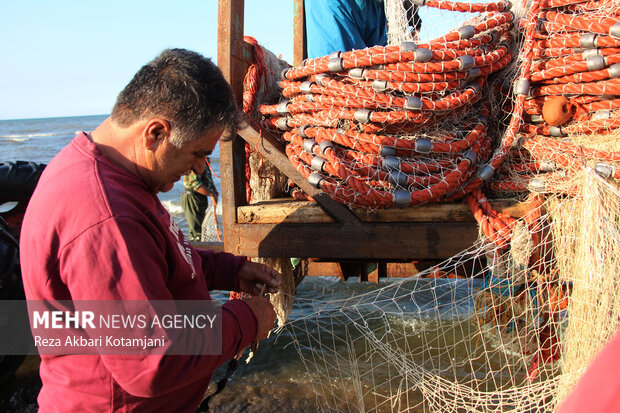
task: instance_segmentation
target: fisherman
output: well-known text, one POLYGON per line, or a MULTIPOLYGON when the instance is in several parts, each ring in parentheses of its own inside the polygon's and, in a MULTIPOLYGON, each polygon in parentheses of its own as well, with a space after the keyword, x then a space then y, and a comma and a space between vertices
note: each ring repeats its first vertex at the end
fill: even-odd
MULTIPOLYGON (((39 412, 194 412, 199 405, 215 369, 258 339, 265 339, 277 319, 271 303, 260 295, 261 291, 275 292, 281 281, 281 274, 266 266, 248 261, 245 257, 194 249, 157 198, 157 193, 169 191, 182 175, 191 170, 199 174, 205 169, 205 160, 226 128, 234 131, 239 117, 231 89, 218 69, 209 59, 185 49, 169 49, 141 68, 119 96, 110 116, 91 133, 81 132, 51 161, 43 173, 26 212, 21 235, 21 258, 26 298, 32 300, 210 300, 209 290, 220 289, 247 292, 255 297, 228 301, 222 308, 221 354, 212 356, 198 355, 179 356, 163 355, 42 355, 40 371, 43 386, 38 396, 39 412)), ((195 328, 182 334, 201 334, 195 328)), ((205 335, 191 336, 199 343, 205 335)))
MULTIPOLYGON (((205 213, 208 207, 210 198, 215 211, 217 204, 217 200, 219 195, 212 178, 211 172, 209 167, 205 167, 202 173, 198 174, 192 171, 183 176, 184 191, 181 195, 181 203, 189 228, 190 234, 189 241, 194 242, 202 240, 202 225, 205 218, 205 213)), ((209 162, 207 157, 207 164, 209 162)))

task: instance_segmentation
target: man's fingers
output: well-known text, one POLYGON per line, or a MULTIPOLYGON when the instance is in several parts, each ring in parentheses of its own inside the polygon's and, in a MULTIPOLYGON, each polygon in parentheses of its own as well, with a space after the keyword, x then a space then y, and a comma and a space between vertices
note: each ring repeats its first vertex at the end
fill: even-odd
POLYGON ((272 288, 277 289, 281 283, 282 277, 280 273, 272 268, 262 264, 262 268, 257 268, 257 278, 261 279, 262 281, 266 283, 272 288))
POLYGON ((244 300, 250 307, 256 316, 257 322, 257 340, 261 340, 266 338, 270 330, 273 329, 276 319, 276 315, 272 305, 265 297, 252 297, 244 300))
POLYGON ((257 296, 263 296, 264 294, 271 293, 276 293, 278 292, 277 288, 269 287, 264 283, 258 282, 257 282, 254 288, 254 295, 257 296))
POLYGON ((269 276, 268 280, 266 280, 269 285, 273 288, 277 289, 281 283, 282 278, 281 274, 277 271, 273 269, 268 267, 269 271, 269 276))
POLYGON ((267 285, 263 293, 276 293, 282 281, 282 276, 279 272, 264 264, 248 261, 245 268, 245 275, 243 278, 252 285, 249 292, 254 295, 258 295, 263 287, 263 285, 267 285))

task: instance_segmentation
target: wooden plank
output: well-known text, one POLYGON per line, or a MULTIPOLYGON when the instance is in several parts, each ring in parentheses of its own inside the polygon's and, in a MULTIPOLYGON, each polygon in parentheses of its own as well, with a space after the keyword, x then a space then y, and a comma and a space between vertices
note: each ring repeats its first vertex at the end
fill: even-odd
MULTIPOLYGON (((369 280, 376 282, 387 277, 392 278, 408 278, 416 275, 423 269, 418 268, 415 261, 413 262, 385 262, 383 261, 378 263, 378 269, 370 274, 369 275, 369 280), (375 273, 379 277, 375 279, 375 273)), ((323 276, 336 277, 343 279, 341 268, 338 262, 323 261, 309 260, 307 270, 307 276, 323 276)))
POLYGON ((305 28, 304 5, 304 0, 294 0, 294 7, 293 11, 294 15, 294 48, 293 46, 294 55, 293 62, 294 66, 301 66, 303 61, 306 57, 306 45, 305 28))
POLYGON ((375 283, 379 283, 380 273, 385 271, 382 270, 382 266, 385 266, 385 263, 377 263, 377 267, 371 272, 366 275, 367 281, 375 283))
POLYGON ((291 223, 331 223, 335 222, 332 218, 321 209, 316 203, 308 201, 300 201, 289 198, 279 198, 261 202, 251 205, 239 207, 237 214, 239 223, 251 224, 253 223, 268 224, 291 223))
POLYGON ((340 223, 346 223, 359 226, 360 222, 357 216, 351 212, 348 208, 334 200, 321 190, 312 186, 308 181, 290 162, 288 158, 285 154, 281 142, 277 141, 270 133, 262 129, 259 131, 248 121, 243 129, 239 131, 239 135, 254 148, 257 150, 286 176, 291 179, 303 190, 315 200, 320 207, 335 220, 340 223))
POLYGON ((410 277, 415 275, 421 271, 416 262, 412 262, 404 263, 397 262, 393 263, 387 263, 387 276, 390 277, 401 278, 405 278, 410 277))
POLYGON ((326 276, 337 277, 341 279, 344 279, 341 269, 339 264, 335 262, 319 262, 311 260, 308 264, 308 276, 326 276))
POLYGON ((381 259, 385 260, 442 259, 451 257, 473 245, 478 236, 478 228, 474 222, 439 222, 437 223, 400 223, 396 225, 388 223, 368 223, 359 226, 317 223, 311 225, 305 224, 239 224, 239 243, 226 247, 228 252, 255 257, 283 257, 316 258, 334 260, 348 259, 361 260, 381 259))
MULTIPOLYGON (((218 65, 226 79, 230 83, 238 103, 242 103, 243 79, 251 58, 243 41, 244 13, 244 0, 220 0, 218 4, 218 65)), ((236 136, 224 136, 220 141, 220 169, 222 180, 222 200, 223 222, 226 249, 230 250, 239 241, 236 223, 236 216, 237 206, 246 205, 245 190, 244 144, 242 140, 236 136)))
MULTIPOLYGON (((274 224, 287 223, 327 223, 335 221, 328 215, 315 203, 308 201, 300 201, 289 198, 281 198, 261 202, 251 205, 238 207, 238 223, 274 224)), ((445 204, 427 204, 405 208, 394 208, 372 211, 354 208, 353 212, 364 222, 475 222, 474 217, 469 208, 464 202, 445 204)), ((504 210, 516 217, 522 216, 527 210, 527 204, 508 199, 490 201, 492 205, 500 211, 504 210)))
POLYGON ((249 64, 253 61, 251 47, 243 41, 244 23, 244 0, 219 0, 218 5, 218 65, 227 80, 230 84, 237 100, 237 103, 242 107, 243 80, 249 64))
POLYGON ((202 249, 207 250, 212 250, 218 252, 224 252, 225 250, 224 243, 222 242, 191 242, 192 246, 202 249))

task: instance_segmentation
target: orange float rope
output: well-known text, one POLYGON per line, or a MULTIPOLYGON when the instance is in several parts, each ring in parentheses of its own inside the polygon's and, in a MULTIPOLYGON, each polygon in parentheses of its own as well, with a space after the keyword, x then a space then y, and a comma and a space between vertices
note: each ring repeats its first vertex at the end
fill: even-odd
MULTIPOLYGON (((477 164, 488 159, 492 152, 492 139, 488 132, 489 109, 480 102, 489 76, 505 67, 512 61, 510 28, 514 17, 507 2, 483 3, 465 3, 429 0, 424 5, 451 11, 483 13, 469 24, 423 44, 406 42, 398 46, 377 47, 331 54, 327 56, 306 60, 302 66, 285 70, 281 84, 284 101, 277 105, 263 105, 259 107, 266 127, 277 131, 286 143, 286 153, 290 161, 311 183, 346 205, 373 209, 445 201, 466 184, 476 172, 477 164)), ((308 198, 300 191, 294 191, 295 196, 308 198)))
POLYGON ((592 149, 575 144, 568 138, 572 135, 610 134, 620 128, 620 12, 608 0, 581 2, 573 0, 552 0, 545 3, 539 14, 535 32, 530 77, 522 119, 519 128, 521 135, 521 144, 527 153, 514 154, 508 162, 511 171, 504 170, 505 175, 496 176, 490 187, 494 189, 510 189, 518 191, 551 192, 560 191, 570 195, 575 188, 565 185, 570 177, 584 168, 591 168, 604 178, 620 178, 620 169, 616 166, 620 158, 620 153, 592 149), (568 103, 562 107, 570 113, 552 113, 552 106, 561 101, 568 103), (541 167, 532 171, 518 167, 525 162, 535 162, 541 167))
MULTIPOLYGON (((542 234, 541 211, 544 193, 557 193, 575 197, 580 191, 570 184, 572 176, 586 168, 590 168, 604 178, 620 179, 620 153, 586 147, 573 142, 572 136, 581 135, 581 142, 585 142, 586 136, 610 134, 620 129, 620 27, 618 10, 605 1, 580 2, 572 0, 550 0, 539 4, 537 16, 533 16, 537 5, 532 6, 529 19, 521 25, 525 36, 520 77, 522 84, 515 88, 516 98, 513 108, 513 119, 505 136, 514 133, 516 145, 505 146, 506 159, 485 187, 493 191, 530 192, 529 210, 523 218, 534 246, 529 258, 528 269, 532 276, 524 290, 535 296, 538 303, 541 326, 537 334, 539 348, 532 353, 528 368, 529 381, 535 380, 543 364, 557 361, 561 355, 561 342, 558 337, 558 326, 561 312, 567 308, 570 286, 559 281, 552 261, 544 258, 544 249, 541 243, 542 234)), ((492 212, 476 211, 475 216, 484 232, 496 244, 502 246, 509 242, 491 222, 498 217, 492 212)), ((482 192, 472 191, 466 198, 471 206, 481 196, 482 192)))
MULTIPOLYGON (((254 63, 249 66, 244 78, 243 87, 243 112, 250 114, 255 106, 255 99, 261 83, 265 78, 265 63, 263 51, 258 42, 254 37, 248 36, 244 36, 244 41, 251 45, 253 55, 254 63)), ((252 200, 252 190, 250 184, 251 171, 249 159, 251 154, 254 150, 248 143, 245 143, 245 160, 246 190, 246 199, 252 200)))
MULTIPOLYGON (((505 68, 513 60, 511 30, 514 18, 508 2, 468 3, 428 0, 424 6, 454 11, 481 13, 468 24, 431 41, 342 52, 304 61, 303 66, 285 69, 281 82, 283 101, 276 105, 260 105, 264 126, 276 131, 286 143, 286 153, 293 165, 314 185, 346 205, 373 209, 449 201, 464 197, 488 239, 504 250, 508 248, 515 221, 508 215, 494 211, 482 191, 483 186, 498 191, 523 192, 562 191, 570 195, 574 190, 565 185, 571 172, 590 165, 605 177, 620 177, 620 169, 612 165, 619 160, 617 154, 578 147, 562 138, 570 134, 607 133, 620 127, 620 53, 620 25, 617 12, 608 1, 534 0, 518 25, 522 36, 519 71, 511 92, 506 98, 510 117, 506 130, 489 129, 489 115, 497 125, 497 114, 491 113, 484 102, 497 88, 488 86, 489 76, 505 68), (549 108, 545 113, 552 125, 544 121, 543 105, 560 97, 564 113, 553 115, 549 108), (493 136, 502 136, 496 147, 492 149, 493 136), (584 157, 592 159, 596 164, 584 162, 584 157)), ((294 197, 309 198, 291 183, 294 197)), ((247 83, 255 82, 259 75, 254 74, 247 83)))

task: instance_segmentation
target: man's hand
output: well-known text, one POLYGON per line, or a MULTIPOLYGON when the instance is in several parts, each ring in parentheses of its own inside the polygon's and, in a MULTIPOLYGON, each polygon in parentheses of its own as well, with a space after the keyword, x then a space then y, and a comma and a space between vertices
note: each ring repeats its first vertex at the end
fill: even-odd
POLYGON ((241 292, 245 292, 257 297, 263 293, 275 293, 280 285, 282 278, 281 274, 277 271, 263 264, 250 261, 246 261, 238 274, 239 284, 241 292))
POLYGON ((257 320, 257 333, 256 340, 262 340, 266 338, 275 325, 276 315, 272 305, 268 299, 264 297, 250 297, 243 300, 250 306, 257 320))

